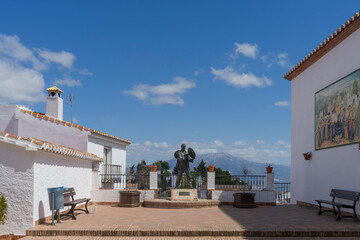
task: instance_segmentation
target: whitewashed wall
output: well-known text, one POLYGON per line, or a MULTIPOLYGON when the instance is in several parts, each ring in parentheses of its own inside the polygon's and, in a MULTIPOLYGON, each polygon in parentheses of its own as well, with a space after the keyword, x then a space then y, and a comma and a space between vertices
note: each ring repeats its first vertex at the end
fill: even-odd
POLYGON ((19 122, 18 136, 27 137, 31 137, 36 138, 58 144, 71 147, 78 150, 87 151, 87 138, 90 133, 86 131, 82 131, 74 127, 71 127, 66 125, 60 124, 46 120, 39 119, 28 114, 17 111, 15 115, 19 122))
POLYGON ((297 77, 291 81, 291 91, 292 97, 291 102, 292 112, 291 116, 292 126, 291 133, 292 137, 291 150, 291 197, 292 204, 299 200, 310 203, 315 204, 314 200, 319 198, 328 199, 331 188, 337 188, 360 191, 360 176, 359 172, 360 166, 360 152, 357 144, 315 151, 314 122, 314 100, 316 92, 356 70, 360 67, 360 30, 358 30, 350 36, 297 77), (307 152, 312 152, 312 160, 306 162, 301 154, 307 152))
POLYGON ((62 186, 67 188, 74 187, 76 194, 74 198, 90 198, 90 191, 92 187, 92 163, 91 161, 74 158, 61 155, 38 151, 36 155, 34 167, 34 202, 33 206, 34 216, 34 221, 51 215, 47 190, 47 188, 58 187, 62 186))
POLYGON ((18 121, 19 120, 15 119, 15 112, 17 111, 18 107, 15 105, 0 105, 0 131, 2 131, 18 135, 18 121))
POLYGON ((88 141, 88 145, 87 152, 95 154, 100 157, 103 157, 104 149, 104 147, 110 147, 112 152, 111 151, 112 159, 112 164, 117 165, 122 165, 123 167, 123 171, 125 171, 126 167, 126 146, 114 141, 107 139, 103 137, 99 136, 90 135, 88 141))
POLYGON ((33 183, 34 167, 33 169, 35 154, 36 153, 27 151, 24 148, 11 144, 0 142, 0 191, 5 195, 8 205, 8 216, 5 225, 0 225, 0 235, 6 235, 13 233, 16 235, 25 235, 25 229, 29 228, 33 226, 33 183))

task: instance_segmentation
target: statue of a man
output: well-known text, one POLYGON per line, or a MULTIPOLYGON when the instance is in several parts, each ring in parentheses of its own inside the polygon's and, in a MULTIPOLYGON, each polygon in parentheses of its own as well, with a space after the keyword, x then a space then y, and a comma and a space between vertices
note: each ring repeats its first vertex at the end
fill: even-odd
POLYGON ((178 171, 177 179, 175 188, 178 188, 180 184, 181 178, 184 172, 185 172, 187 179, 187 184, 186 188, 192 188, 191 185, 191 178, 189 166, 189 162, 193 162, 196 157, 194 150, 192 148, 188 148, 188 153, 186 150, 186 146, 187 145, 183 144, 181 146, 181 150, 179 150, 174 153, 174 157, 177 159, 178 171))

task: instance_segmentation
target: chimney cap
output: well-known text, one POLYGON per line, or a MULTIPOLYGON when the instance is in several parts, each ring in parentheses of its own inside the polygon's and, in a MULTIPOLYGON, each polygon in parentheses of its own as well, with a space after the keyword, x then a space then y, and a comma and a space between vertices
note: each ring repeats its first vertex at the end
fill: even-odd
POLYGON ((62 93, 64 92, 57 87, 55 86, 45 89, 49 92, 57 92, 62 93))

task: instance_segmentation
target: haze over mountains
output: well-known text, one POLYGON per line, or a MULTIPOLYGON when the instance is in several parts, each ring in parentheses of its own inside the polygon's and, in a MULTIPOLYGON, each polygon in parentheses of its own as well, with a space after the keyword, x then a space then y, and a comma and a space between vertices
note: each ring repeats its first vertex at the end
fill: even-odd
MULTIPOLYGON (((190 170, 193 170, 193 167, 197 167, 201 160, 203 159, 206 164, 206 166, 213 165, 216 167, 220 167, 223 170, 227 170, 233 175, 239 175, 243 174, 243 169, 245 168, 249 170, 248 174, 253 175, 264 175, 266 171, 265 166, 266 168, 266 163, 253 162, 240 157, 236 157, 230 154, 222 152, 223 153, 217 153, 201 154, 197 155, 196 160, 190 166, 190 170)), ((275 180, 281 182, 279 181, 286 182, 290 182, 290 167, 285 165, 271 164, 274 168, 273 171, 275 174, 275 180)), ((176 164, 177 159, 173 158, 174 159, 168 160, 171 171, 176 164)))

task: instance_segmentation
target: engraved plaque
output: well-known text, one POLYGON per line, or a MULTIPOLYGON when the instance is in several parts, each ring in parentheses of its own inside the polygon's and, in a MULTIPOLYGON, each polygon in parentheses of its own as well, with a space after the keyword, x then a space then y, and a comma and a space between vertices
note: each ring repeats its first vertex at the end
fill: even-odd
POLYGON ((190 192, 179 192, 179 196, 190 196, 190 192))
POLYGON ((195 189, 172 189, 171 192, 171 200, 178 201, 197 201, 198 199, 197 190, 195 189))

